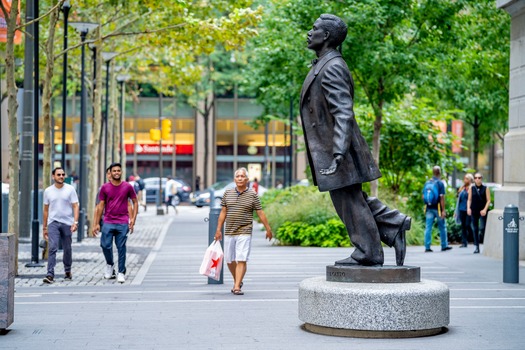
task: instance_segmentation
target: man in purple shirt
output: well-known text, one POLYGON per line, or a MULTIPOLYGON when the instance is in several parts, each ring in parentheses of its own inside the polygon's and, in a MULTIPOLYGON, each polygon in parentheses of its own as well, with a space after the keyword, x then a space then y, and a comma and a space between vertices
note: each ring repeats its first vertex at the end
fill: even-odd
POLYGON ((127 234, 133 232, 135 221, 138 211, 138 202, 136 194, 132 186, 121 179, 122 172, 120 163, 113 163, 107 168, 110 172, 110 181, 101 187, 99 195, 99 203, 96 208, 94 222, 93 232, 97 237, 100 230, 100 220, 103 212, 104 214, 101 239, 100 244, 104 254, 107 264, 104 276, 105 279, 114 279, 116 276, 118 283, 124 283, 126 270, 125 266, 127 234), (118 276, 115 275, 113 256, 113 238, 114 237, 118 252, 118 276), (129 199, 134 204, 130 214, 128 208, 129 199))

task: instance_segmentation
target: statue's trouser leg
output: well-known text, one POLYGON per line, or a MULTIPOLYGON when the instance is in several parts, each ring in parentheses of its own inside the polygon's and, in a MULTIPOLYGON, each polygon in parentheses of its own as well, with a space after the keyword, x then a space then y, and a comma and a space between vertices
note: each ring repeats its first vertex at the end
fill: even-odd
POLYGON ((397 210, 392 210, 375 197, 370 197, 363 191, 363 196, 371 211, 379 231, 381 241, 391 247, 393 246, 396 237, 402 226, 406 216, 397 210))
POLYGON ((345 225, 351 241, 355 248, 351 256, 354 259, 362 265, 372 265, 383 264, 384 260, 384 255, 377 226, 372 213, 362 193, 362 184, 358 184, 331 191, 330 192, 331 198, 337 213, 345 225))

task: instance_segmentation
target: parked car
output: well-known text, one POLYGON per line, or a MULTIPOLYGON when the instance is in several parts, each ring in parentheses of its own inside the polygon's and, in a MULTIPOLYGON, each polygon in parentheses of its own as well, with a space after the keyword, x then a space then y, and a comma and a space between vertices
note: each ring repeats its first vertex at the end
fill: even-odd
MULTIPOLYGON (((191 202, 198 207, 209 206, 212 201, 212 193, 213 195, 213 207, 219 207, 223 196, 226 190, 235 187, 235 182, 220 181, 220 182, 215 183, 205 190, 191 194, 191 202)), ((259 196, 261 196, 268 190, 259 184, 258 191, 259 196)), ((250 182, 250 187, 252 186, 252 182, 250 182)))
MULTIPOLYGON (((146 198, 146 203, 157 203, 157 199, 159 187, 159 177, 152 177, 143 179, 145 184, 146 198)), ((183 180, 178 178, 174 178, 175 182, 177 183, 177 187, 178 191, 176 196, 174 199, 175 203, 173 204, 178 205, 180 202, 189 201, 191 191, 191 187, 183 180)), ((168 178, 163 177, 162 180, 162 186, 163 192, 168 178)), ((162 202, 164 202, 164 198, 162 198, 162 202)))

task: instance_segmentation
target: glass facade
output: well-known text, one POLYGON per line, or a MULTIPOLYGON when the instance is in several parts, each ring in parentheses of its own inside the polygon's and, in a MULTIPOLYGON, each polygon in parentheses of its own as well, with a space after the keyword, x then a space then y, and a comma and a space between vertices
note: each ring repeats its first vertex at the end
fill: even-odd
MULTIPOLYGON (((276 121, 269 122, 268 126, 253 127, 253 120, 263 114, 263 109, 250 99, 217 99, 214 112, 215 116, 210 118, 210 128, 214 134, 209 140, 210 145, 208 158, 210 163, 214 165, 215 172, 209 180, 208 186, 212 182, 232 179, 234 170, 239 167, 247 167, 261 183, 271 187, 283 181, 289 165, 285 167, 285 161, 289 162, 289 135, 284 134, 287 129, 283 123, 276 121)), ((203 147, 205 140, 197 137, 197 128, 202 127, 203 119, 194 109, 172 97, 161 98, 140 98, 137 102, 126 101, 123 134, 126 168, 128 176, 135 171, 143 178, 159 176, 160 170, 159 142, 150 140, 150 129, 159 128, 159 112, 162 108, 162 117, 172 120, 172 139, 162 140, 162 176, 173 174, 191 184, 195 183, 194 178, 198 175, 195 170, 198 162, 202 160, 195 153, 196 147, 203 147)), ((75 169, 78 162, 78 134, 73 131, 78 129, 80 103, 77 97, 68 101, 68 111, 74 110, 76 115, 68 116, 66 137, 68 169, 75 169)), ((55 117, 54 145, 61 145, 61 118, 55 117)), ((53 102, 53 115, 61 116, 61 99, 56 97, 53 102)), ((103 130, 101 145, 101 158, 104 158, 103 130)), ((56 151, 55 160, 60 161, 60 152, 56 151)), ((112 134, 110 129, 108 136, 112 134)))

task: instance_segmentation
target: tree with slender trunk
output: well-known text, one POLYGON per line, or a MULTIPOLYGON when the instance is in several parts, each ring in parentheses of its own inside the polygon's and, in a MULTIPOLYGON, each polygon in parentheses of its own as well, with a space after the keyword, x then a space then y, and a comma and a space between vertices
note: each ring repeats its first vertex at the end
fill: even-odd
POLYGON ((19 217, 19 200, 18 196, 19 190, 19 136, 17 126, 17 112, 18 108, 17 95, 18 89, 15 82, 15 60, 14 45, 15 33, 18 25, 17 20, 19 13, 19 0, 13 0, 11 3, 11 10, 9 11, 5 8, 2 1, 0 1, 0 7, 6 20, 7 26, 6 56, 5 60, 6 66, 6 80, 8 104, 7 110, 8 114, 8 126, 10 139, 9 146, 9 164, 8 162, 10 191, 9 190, 8 227, 8 232, 15 233, 16 237, 15 250, 15 271, 17 275, 18 265, 19 217))

